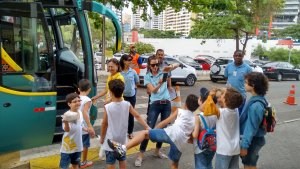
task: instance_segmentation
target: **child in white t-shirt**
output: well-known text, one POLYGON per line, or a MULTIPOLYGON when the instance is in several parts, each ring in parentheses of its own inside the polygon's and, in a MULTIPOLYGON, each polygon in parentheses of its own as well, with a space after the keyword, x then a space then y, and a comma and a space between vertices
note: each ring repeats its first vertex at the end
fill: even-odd
POLYGON ((115 168, 115 163, 117 159, 119 162, 119 168, 122 169, 126 168, 126 154, 119 155, 112 150, 109 146, 107 142, 108 138, 109 139, 115 140, 123 144, 127 143, 126 142, 128 125, 128 120, 129 112, 136 118, 139 123, 143 125, 145 129, 151 129, 138 113, 131 105, 128 101, 124 101, 122 96, 125 86, 124 82, 119 79, 114 79, 116 80, 111 80, 108 84, 110 95, 112 99, 110 103, 106 104, 104 108, 104 112, 101 131, 101 135, 100 144, 104 144, 102 148, 105 150, 107 168, 115 168))
POLYGON ((115 140, 108 140, 109 146, 117 153, 121 156, 126 153, 127 149, 129 149, 141 143, 145 139, 149 139, 154 142, 161 142, 170 144, 170 148, 168 156, 171 161, 171 168, 176 169, 178 168, 178 164, 182 153, 183 145, 189 142, 189 140, 195 125, 195 120, 193 112, 199 107, 198 102, 198 97, 192 94, 187 97, 185 104, 184 109, 179 108, 178 110, 174 112, 166 119, 161 122, 153 129, 140 131, 136 136, 125 145, 115 140), (175 120, 174 124, 164 129, 161 129, 167 125, 174 120, 175 120))
POLYGON ((61 153, 60 168, 64 169, 68 169, 69 167, 70 162, 72 164, 73 169, 78 169, 80 162, 81 151, 83 150, 82 139, 82 122, 83 120, 81 111, 79 110, 80 104, 81 101, 79 96, 75 93, 71 93, 66 96, 66 101, 67 103, 70 108, 70 110, 65 113, 62 117, 63 118, 62 120, 63 124, 62 124, 64 132, 62 140, 62 143, 60 151, 61 153))
MULTIPOLYGON (((238 108, 243 102, 243 96, 235 89, 231 87, 227 87, 219 98, 223 105, 223 108, 220 108, 220 116, 217 121, 216 126, 217 139, 216 162, 215 168, 220 169, 239 169, 239 161, 240 147, 239 140, 240 142, 239 129, 239 115, 238 108)), ((215 94, 215 91, 211 91, 210 94, 213 95, 215 94)))
POLYGON ((80 93, 79 95, 81 100, 80 111, 81 109, 83 120, 83 127, 87 129, 87 131, 82 131, 83 150, 82 155, 82 161, 80 165, 80 168, 84 168, 89 167, 93 165, 93 162, 87 160, 88 153, 88 149, 90 146, 90 136, 93 138, 95 135, 95 133, 92 125, 90 121, 90 115, 89 117, 90 111, 90 109, 92 105, 92 102, 88 95, 90 93, 91 89, 90 83, 88 79, 83 79, 79 81, 78 85, 78 89, 80 93))
MULTIPOLYGON (((203 104, 209 96, 209 90, 205 88, 201 88, 200 90, 200 94, 199 101, 198 99, 200 113, 196 113, 195 116, 195 126, 194 130, 192 134, 193 138, 194 151, 195 169, 212 169, 212 161, 215 154, 215 152, 213 151, 205 150, 201 150, 198 145, 198 138, 199 134, 204 127, 203 121, 201 120, 200 115, 201 114, 205 121, 209 129, 210 128, 215 128, 217 119, 217 112, 204 112, 203 105, 203 104)), ((215 104, 217 102, 216 98, 212 98, 215 104)))

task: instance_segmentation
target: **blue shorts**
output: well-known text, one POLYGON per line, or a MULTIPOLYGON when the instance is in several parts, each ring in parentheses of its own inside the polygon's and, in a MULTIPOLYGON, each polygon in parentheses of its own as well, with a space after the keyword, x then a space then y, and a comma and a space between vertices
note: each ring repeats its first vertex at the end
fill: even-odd
POLYGON ((90 138, 89 134, 84 134, 83 136, 82 134, 83 147, 87 147, 86 148, 90 147, 90 138))
POLYGON ((106 157, 106 164, 110 164, 111 165, 115 164, 116 160, 121 161, 125 161, 126 159, 126 155, 119 158, 116 158, 114 154, 114 152, 110 151, 105 151, 106 157))
POLYGON ((215 152, 206 150, 198 154, 194 154, 195 164, 195 169, 210 169, 214 168, 212 166, 212 161, 215 154, 215 152))
POLYGON ((76 152, 74 153, 69 154, 65 153, 61 153, 60 168, 64 169, 68 169, 69 167, 70 162, 73 165, 78 165, 79 167, 80 162, 81 152, 76 152))
POLYGON ((234 155, 230 156, 218 154, 216 154, 216 158, 215 163, 216 161, 215 168, 218 169, 239 169, 239 155, 234 155))
POLYGON ((149 139, 154 142, 161 142, 170 144, 170 148, 168 156, 170 160, 172 160, 174 162, 178 162, 180 158, 182 153, 180 152, 174 143, 169 137, 165 131, 164 129, 152 129, 150 130, 149 131, 149 139))
POLYGON ((261 149, 265 144, 265 138, 263 137, 253 137, 252 141, 248 149, 247 148, 248 152, 247 155, 245 157, 241 157, 242 161, 243 164, 247 166, 251 166, 255 167, 257 164, 257 163, 259 156, 259 152, 261 149))

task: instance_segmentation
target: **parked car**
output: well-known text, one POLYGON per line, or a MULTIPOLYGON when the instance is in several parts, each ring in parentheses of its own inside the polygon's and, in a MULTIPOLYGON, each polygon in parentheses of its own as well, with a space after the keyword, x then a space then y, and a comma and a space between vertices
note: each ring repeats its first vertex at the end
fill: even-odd
POLYGON ((113 56, 113 58, 116 58, 119 62, 120 60, 120 58, 125 54, 123 53, 115 53, 113 56))
POLYGON ((298 82, 300 79, 300 70, 295 68, 296 67, 287 62, 271 62, 262 66, 263 71, 266 76, 270 79, 274 79, 278 81, 280 81, 287 78, 295 78, 298 82))
POLYGON ((180 61, 186 64, 187 65, 188 65, 195 68, 197 70, 202 70, 202 68, 197 62, 193 60, 194 59, 188 56, 176 56, 178 55, 174 56, 175 57, 180 61))
MULTIPOLYGON (((183 65, 183 67, 179 67, 174 70, 171 72, 172 74, 171 78, 172 82, 173 85, 177 83, 178 82, 183 82, 188 86, 193 86, 197 80, 196 69, 180 61, 176 58, 171 56, 165 56, 165 59, 168 64, 171 64, 178 63, 183 65)), ((140 57, 144 58, 143 59, 142 67, 139 76, 141 85, 142 84, 144 84, 144 76, 146 75, 147 69, 147 62, 150 55, 141 55, 140 57)))
POLYGON ((198 55, 198 56, 194 58, 194 62, 195 60, 198 64, 199 63, 202 68, 202 70, 210 70, 210 68, 212 64, 216 59, 211 56, 207 55, 198 55))
POLYGON ((95 69, 98 70, 102 70, 101 64, 97 63, 95 65, 95 69))
POLYGON ((94 56, 95 63, 101 63, 102 56, 102 52, 96 52, 95 51, 94 56))
MULTIPOLYGON (((231 57, 221 57, 217 59, 216 60, 213 64, 210 69, 210 78, 212 82, 216 82, 220 80, 224 80, 226 79, 224 75, 224 73, 225 69, 228 64, 228 63, 233 62, 233 58, 231 57)), ((244 59, 243 62, 247 63, 252 69, 254 71, 263 73, 263 72, 262 68, 253 63, 252 61, 244 59)))

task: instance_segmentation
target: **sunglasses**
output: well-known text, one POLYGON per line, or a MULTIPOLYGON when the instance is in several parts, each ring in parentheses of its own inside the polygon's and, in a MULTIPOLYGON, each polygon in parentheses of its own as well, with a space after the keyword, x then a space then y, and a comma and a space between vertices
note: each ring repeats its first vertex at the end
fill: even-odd
POLYGON ((155 63, 157 64, 150 64, 151 67, 156 67, 154 66, 159 67, 159 63, 155 63))

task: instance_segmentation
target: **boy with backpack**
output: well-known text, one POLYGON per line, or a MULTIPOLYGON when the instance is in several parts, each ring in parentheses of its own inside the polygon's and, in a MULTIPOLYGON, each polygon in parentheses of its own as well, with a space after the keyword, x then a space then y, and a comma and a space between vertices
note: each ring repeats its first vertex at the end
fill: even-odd
POLYGON ((260 150, 265 144, 265 139, 266 131, 263 127, 263 121, 266 108, 268 104, 265 98, 265 95, 268 89, 268 78, 261 73, 256 72, 252 72, 245 76, 245 87, 246 91, 252 94, 252 96, 247 103, 244 108, 240 117, 240 128, 242 136, 240 155, 245 169, 252 168, 250 169, 255 169, 256 167, 259 156, 258 154, 260 150))
POLYGON ((170 144, 170 148, 168 156, 171 161, 172 161, 171 166, 172 169, 177 169, 178 165, 182 152, 183 145, 187 143, 194 128, 195 120, 193 112, 199 107, 198 102, 198 97, 192 94, 187 97, 185 104, 184 109, 179 108, 174 112, 166 119, 161 122, 153 129, 140 131, 136 136, 125 145, 120 144, 114 140, 108 140, 109 146, 117 153, 121 156, 125 155, 127 150, 141 143, 145 139, 149 139, 154 142, 161 142, 170 144), (163 129, 162 128, 166 126, 174 120, 176 119, 173 125, 163 129))
MULTIPOLYGON (((239 169, 239 161, 240 147, 239 140, 240 142, 239 129, 239 115, 238 108, 243 102, 243 96, 235 89, 231 87, 227 87, 222 94, 219 99, 222 104, 223 108, 219 108, 220 114, 218 119, 216 123, 216 133, 217 133, 216 137, 217 141, 216 156, 216 160, 215 169, 239 169)), ((216 92, 215 90, 210 91, 210 95, 214 96, 216 92)))
MULTIPOLYGON (((194 130, 192 134, 193 138, 194 152, 195 165, 195 169, 212 169, 212 161, 215 154, 216 141, 215 139, 216 135, 214 130, 216 125, 217 117, 217 112, 209 112, 205 111, 204 113, 204 108, 202 107, 203 103, 208 99, 206 98, 213 99, 209 95, 209 91, 205 88, 201 88, 200 91, 200 96, 198 101, 200 113, 195 114, 195 126, 194 130), (209 144, 209 141, 213 141, 211 142, 209 144)), ((216 98, 214 98, 213 102, 216 103, 216 98)))

